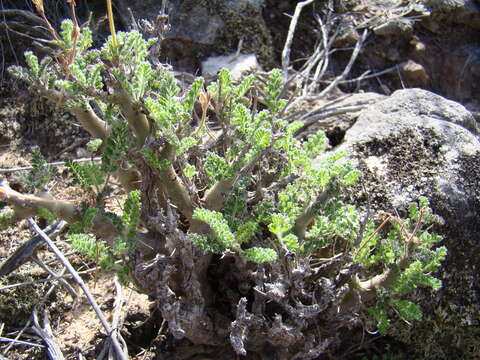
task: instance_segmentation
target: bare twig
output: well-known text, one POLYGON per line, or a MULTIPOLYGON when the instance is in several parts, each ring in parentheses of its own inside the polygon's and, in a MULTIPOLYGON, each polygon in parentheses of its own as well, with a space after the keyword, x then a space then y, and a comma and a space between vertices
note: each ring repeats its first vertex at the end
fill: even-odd
POLYGON ((288 70, 290 63, 290 54, 293 38, 299 17, 303 8, 313 2, 315 0, 307 0, 298 3, 295 10, 294 14, 290 23, 286 41, 282 53, 282 69, 285 82, 288 76, 288 70))
MULTIPOLYGON (((0 173, 10 173, 20 171, 29 170, 33 168, 32 166, 25 166, 27 167, 6 168, 0 168, 0 173)), ((101 161, 101 157, 97 157, 93 158, 93 160, 90 156, 89 158, 85 158, 75 159, 71 161, 75 163, 80 163, 84 162, 93 161, 98 162, 96 161, 101 161)), ((44 164, 47 166, 66 166, 66 161, 57 161, 59 162, 55 162, 44 164)))
MULTIPOLYGON (((24 327, 19 331, 14 340, 14 342, 10 342, 10 343, 2 352, 3 355, 6 355, 11 348, 15 343, 19 341, 18 339, 20 338, 30 325, 31 323, 31 319, 29 319, 24 327)), ((43 344, 38 346, 42 346, 43 348, 43 344)))
POLYGON ((43 19, 32 12, 24 10, 16 9, 1 9, 0 12, 0 16, 5 17, 9 17, 20 16, 25 18, 25 19, 42 26, 46 26, 47 25, 43 19))
POLYGON ((46 343, 48 355, 51 360, 61 360, 65 359, 59 345, 55 340, 50 324, 47 310, 44 310, 43 317, 42 325, 39 324, 37 309, 35 309, 32 315, 33 320, 33 324, 30 329, 37 335, 46 343))
MULTIPOLYGON (((34 255, 38 247, 43 243, 43 239, 38 235, 36 235, 22 245, 15 251, 13 255, 8 258, 0 268, 0 278, 8 275, 14 271, 23 264, 34 255)), ((55 238, 64 228, 67 222, 61 221, 56 221, 50 225, 45 231, 50 237, 55 238)))
POLYGON ((40 344, 37 344, 29 342, 19 340, 10 338, 2 337, 0 337, 0 342, 8 342, 12 344, 17 344, 24 345, 41 348, 45 348, 45 346, 40 344))
MULTIPOLYGON (((58 275, 54 272, 45 264, 34 254, 31 258, 38 265, 44 270, 52 277, 58 277, 61 275, 58 275)), ((63 285, 70 294, 71 295, 73 300, 74 300, 75 302, 78 297, 78 295, 75 290, 65 279, 61 278, 59 278, 59 282, 63 285)))
POLYGON ((118 340, 115 336, 112 336, 112 329, 106 320, 98 305, 95 300, 93 296, 88 289, 82 278, 81 278, 65 256, 63 254, 57 247, 54 243, 38 226, 32 218, 28 219, 28 220, 34 231, 40 235, 45 241, 62 263, 72 275, 74 279, 79 285, 85 294, 101 323, 108 335, 117 355, 118 359, 123 360, 127 360, 128 356, 124 353, 118 340))
MULTIPOLYGON (((370 70, 367 72, 356 78, 346 80, 342 80, 337 83, 338 85, 345 84, 349 84, 368 79, 375 78, 382 75, 389 73, 396 72, 398 68, 398 64, 389 68, 373 73, 369 74, 370 70)), ((333 82, 332 80, 320 80, 321 83, 325 83, 329 84, 333 82)))
POLYGON ((350 73, 352 67, 368 35, 368 31, 369 30, 365 29, 360 39, 358 40, 347 65, 341 75, 337 77, 324 89, 320 92, 319 97, 325 96, 336 86, 337 86, 340 81, 344 80, 346 76, 350 73))
POLYGON ((304 123, 302 127, 298 130, 297 129, 296 135, 304 131, 309 127, 314 124, 322 120, 329 120, 321 124, 325 127, 332 124, 336 120, 334 119, 330 120, 329 118, 334 116, 343 114, 351 112, 356 112, 361 110, 365 108, 367 104, 361 104, 359 105, 346 106, 330 110, 327 110, 321 113, 317 114, 313 114, 307 117, 303 117, 298 121, 302 121, 304 123))
MULTIPOLYGON (((114 306, 114 311, 112 323, 113 332, 112 333, 112 337, 116 336, 123 345, 125 349, 126 347, 125 343, 118 330, 120 326, 121 318, 121 312, 124 301, 122 293, 122 288, 117 276, 115 276, 114 281, 116 292, 116 296, 114 306)), ((112 345, 111 341, 105 342, 104 348, 101 353, 97 358, 97 360, 103 358, 106 353, 108 348, 109 357, 107 358, 112 358, 112 345)))
MULTIPOLYGON (((3 287, 0 287, 0 292, 3 291, 13 288, 41 283, 53 281, 60 279, 65 279, 70 278, 73 276, 70 274, 64 274, 66 275, 56 276, 51 276, 47 278, 43 279, 40 279, 32 281, 23 282, 7 285, 3 287)), ((79 275, 83 275, 92 273, 97 271, 101 268, 100 267, 96 267, 84 271, 78 272, 79 275)), ((120 260, 115 263, 120 263, 124 260, 120 260)))

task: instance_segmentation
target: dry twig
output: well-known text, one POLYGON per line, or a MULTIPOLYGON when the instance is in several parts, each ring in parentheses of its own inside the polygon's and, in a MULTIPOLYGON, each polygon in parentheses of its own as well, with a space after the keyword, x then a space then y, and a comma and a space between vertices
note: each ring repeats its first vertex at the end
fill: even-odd
MULTIPOLYGON (((32 166, 25 166, 27 167, 6 168, 0 168, 0 173, 10 173, 20 171, 29 170, 33 168, 32 166)), ((75 159, 71 162, 78 163, 92 161, 101 161, 101 157, 97 157, 93 158, 89 157, 90 158, 85 158, 75 159)), ((45 164, 45 166, 66 166, 66 162, 64 161, 57 161, 59 162, 54 162, 45 164)))
POLYGON ((65 359, 59 345, 55 340, 50 324, 47 310, 45 309, 43 314, 42 325, 40 325, 38 318, 38 310, 39 309, 35 308, 32 315, 33 320, 33 324, 30 329, 37 335, 46 343, 48 355, 51 360, 61 360, 65 359))
POLYGON ((307 5, 311 4, 314 0, 307 0, 298 3, 295 10, 294 14, 290 23, 286 41, 282 53, 282 68, 285 82, 287 79, 288 74, 288 70, 290 63, 290 55, 293 38, 299 17, 303 8, 307 5))
POLYGON ((108 335, 117 355, 118 360, 127 360, 128 356, 124 352, 118 340, 115 336, 112 336, 112 329, 106 320, 104 316, 90 291, 88 289, 82 278, 78 274, 68 260, 49 237, 41 230, 31 217, 28 221, 36 233, 38 233, 45 241, 62 263, 72 275, 74 279, 79 285, 85 294, 92 307, 108 335))
MULTIPOLYGON (((14 271, 34 256, 39 246, 43 244, 44 241, 40 235, 36 235, 26 242, 19 247, 0 267, 0 278, 8 275, 14 271)), ((63 229, 66 225, 66 222, 62 221, 54 221, 50 226, 45 229, 45 231, 51 238, 55 238, 63 229)))

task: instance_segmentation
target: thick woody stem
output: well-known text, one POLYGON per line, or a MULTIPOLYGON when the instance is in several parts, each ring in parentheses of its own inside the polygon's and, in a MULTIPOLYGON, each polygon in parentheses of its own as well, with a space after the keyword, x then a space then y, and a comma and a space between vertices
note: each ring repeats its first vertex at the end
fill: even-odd
MULTIPOLYGON (((76 107, 70 110, 80 123, 84 129, 88 131, 92 136, 104 140, 107 138, 111 130, 109 125, 98 117, 89 104, 84 107, 76 107)), ((128 168, 121 168, 114 173, 118 178, 123 188, 128 192, 138 188, 139 186, 139 175, 136 170, 128 168)))
POLYGON ((103 140, 107 137, 110 131, 110 128, 106 122, 102 120, 96 115, 91 106, 87 104, 85 107, 75 107, 70 110, 80 123, 84 129, 88 131, 93 137, 99 138, 103 140))
POLYGON ((234 178, 225 179, 220 181, 213 185, 211 189, 207 192, 204 199, 205 207, 210 210, 217 211, 221 210, 223 207, 227 196, 230 192, 234 184, 235 180, 234 178))
POLYGON ((400 260, 395 268, 389 268, 382 273, 375 276, 367 280, 363 281, 353 278, 350 281, 350 289, 340 305, 341 309, 348 310, 358 304, 358 297, 360 297, 360 302, 365 304, 375 299, 379 288, 382 287, 390 289, 395 285, 402 271, 408 267, 411 261, 411 257, 405 257, 400 260))
POLYGON ((120 93, 118 104, 121 110, 129 125, 133 131, 137 140, 137 145, 143 145, 146 139, 150 132, 150 125, 146 116, 146 115, 141 112, 139 107, 135 105, 132 101, 131 97, 123 90, 121 94, 120 93))
POLYGON ((81 220, 81 216, 76 204, 72 201, 60 200, 55 200, 38 196, 22 194, 12 189, 3 182, 0 185, 0 199, 12 205, 17 216, 21 218, 27 218, 38 214, 38 208, 45 208, 57 215, 67 222, 72 223, 81 220))
POLYGON ((319 209, 325 206, 329 200, 333 197, 333 192, 332 194, 331 188, 328 188, 323 192, 308 206, 304 210, 297 218, 292 232, 296 235, 299 240, 301 240, 305 237, 305 233, 307 228, 318 214, 319 209))
MULTIPOLYGON (((210 188, 206 193, 204 200, 205 207, 210 210, 218 211, 222 210, 223 207, 228 196, 237 182, 242 178, 248 175, 251 170, 258 162, 271 148, 266 148, 257 155, 246 165, 237 173, 235 177, 224 179, 219 181, 210 188)), ((240 159, 242 156, 240 154, 240 159)))
POLYGON ((172 202, 187 219, 191 220, 193 213, 193 203, 187 190, 178 177, 172 164, 174 160, 174 147, 170 144, 166 144, 160 155, 162 159, 170 160, 171 164, 164 169, 160 170, 162 191, 166 194, 172 202))
MULTIPOLYGON (((79 204, 73 201, 59 200, 26 194, 22 194, 12 189, 4 182, 0 180, 0 199, 6 202, 12 206, 17 216, 21 218, 25 218, 40 215, 39 208, 45 208, 70 224, 82 220, 82 217, 79 204)), ((99 214, 93 219, 92 232, 106 241, 110 243, 116 237, 120 235, 109 217, 99 214)))

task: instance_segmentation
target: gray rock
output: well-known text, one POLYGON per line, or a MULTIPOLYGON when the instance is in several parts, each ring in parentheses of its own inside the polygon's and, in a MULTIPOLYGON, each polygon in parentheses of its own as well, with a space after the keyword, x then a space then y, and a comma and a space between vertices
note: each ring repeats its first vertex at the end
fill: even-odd
POLYGON ((247 8, 248 7, 250 7, 258 11, 262 11, 261 10, 265 5, 265 1, 263 0, 225 0, 224 2, 226 7, 231 11, 241 11, 247 8))
POLYGON ((444 219, 444 225, 435 230, 444 237, 443 245, 447 246, 449 253, 438 275, 443 280, 443 288, 436 294, 422 288, 414 296, 424 309, 424 319, 410 326, 403 323, 397 324, 395 337, 405 343, 423 359, 475 359, 480 353, 480 345, 478 341, 480 334, 480 283, 479 279, 480 227, 480 144, 477 125, 472 115, 461 105, 424 90, 408 89, 394 92, 390 97, 371 106, 361 112, 355 124, 347 131, 343 142, 336 150, 347 151, 363 171, 365 191, 360 187, 352 192, 361 207, 369 200, 374 210, 384 210, 389 212, 402 211, 420 196, 425 196, 431 200, 433 210, 444 219))
POLYGON ((171 30, 167 35, 168 38, 174 38, 181 37, 190 39, 192 41, 203 44, 214 44, 219 32, 224 26, 224 22, 218 14, 212 13, 205 6, 199 3, 191 8, 187 8, 181 5, 171 6, 170 18, 171 24, 171 30))
POLYGON ((445 20, 450 23, 450 22, 464 24, 473 28, 478 29, 480 28, 480 6, 477 0, 429 0, 425 3, 431 8, 433 17, 439 20, 445 20))
POLYGON ((202 76, 207 77, 216 75, 218 71, 224 68, 230 71, 231 78, 235 80, 239 80, 244 72, 249 71, 257 71, 262 70, 260 66, 255 55, 256 54, 238 54, 234 53, 226 56, 221 56, 211 57, 206 60, 202 63, 202 76))

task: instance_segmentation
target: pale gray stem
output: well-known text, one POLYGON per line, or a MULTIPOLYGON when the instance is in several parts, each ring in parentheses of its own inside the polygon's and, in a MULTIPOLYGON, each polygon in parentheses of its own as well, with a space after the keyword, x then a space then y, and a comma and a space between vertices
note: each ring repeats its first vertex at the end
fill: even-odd
POLYGON ((88 289, 82 278, 81 278, 65 256, 63 254, 54 243, 38 226, 31 217, 27 220, 37 234, 38 233, 45 241, 62 263, 72 275, 74 279, 79 285, 85 294, 101 323, 108 335, 116 352, 117 356, 119 360, 128 360, 128 356, 124 353, 118 340, 115 336, 112 336, 112 330, 91 293, 88 289))
MULTIPOLYGON (((30 166, 24 166, 26 167, 6 168, 0 168, 0 173, 8 173, 26 170, 30 170, 34 167, 30 166)), ((90 158, 84 158, 76 159, 72 160, 72 162, 77 163, 88 162, 92 161, 96 162, 97 161, 101 161, 101 157, 97 157, 93 158, 89 157, 90 158)), ((64 161, 57 161, 59 162, 46 163, 45 166, 66 166, 66 162, 64 161)))
POLYGON ((295 11, 290 24, 286 41, 282 53, 282 69, 285 83, 288 76, 288 70, 290 62, 290 55, 291 47, 297 23, 303 7, 313 2, 315 0, 308 0, 297 3, 295 11))
POLYGON ((341 75, 335 78, 332 83, 329 84, 326 88, 322 90, 318 97, 323 97, 327 95, 334 87, 338 85, 340 81, 344 80, 350 72, 353 65, 368 35, 368 31, 369 30, 365 29, 360 39, 358 40, 347 65, 341 75))
POLYGON ((40 325, 38 318, 37 309, 35 309, 33 313, 33 326, 30 328, 40 337, 41 337, 47 346, 47 350, 48 356, 51 360, 64 360, 65 358, 60 348, 59 344, 55 340, 50 324, 48 316, 47 310, 44 310, 42 325, 40 325))

